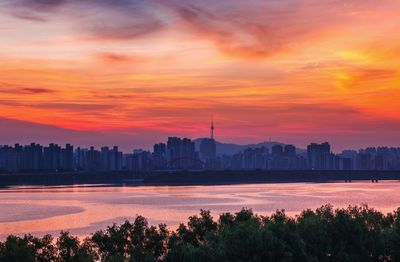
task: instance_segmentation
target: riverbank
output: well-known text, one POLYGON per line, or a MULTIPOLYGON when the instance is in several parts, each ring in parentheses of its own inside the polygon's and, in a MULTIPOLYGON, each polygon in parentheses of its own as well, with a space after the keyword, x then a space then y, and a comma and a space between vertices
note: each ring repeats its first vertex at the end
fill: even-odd
POLYGON ((400 171, 378 171, 374 170, 368 171, 355 170, 347 171, 313 170, 221 170, 219 171, 174 171, 144 172, 140 173, 132 172, 71 172, 49 173, 27 173, 5 174, 0 175, 0 187, 31 185, 35 186, 40 185, 51 186, 66 185, 101 184, 124 185, 139 186, 148 185, 152 186, 157 185, 169 185, 173 186, 186 185, 218 185, 241 184, 268 183, 319 182, 317 183, 326 182, 339 181, 348 182, 364 180, 369 180, 375 182, 382 180, 400 180, 400 171))

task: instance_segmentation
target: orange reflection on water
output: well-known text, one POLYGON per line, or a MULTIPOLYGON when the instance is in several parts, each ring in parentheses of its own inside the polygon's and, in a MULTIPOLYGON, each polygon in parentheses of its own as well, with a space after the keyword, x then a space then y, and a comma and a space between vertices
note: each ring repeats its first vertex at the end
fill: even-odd
POLYGON ((19 235, 29 233, 36 235, 42 235, 46 233, 57 234, 62 230, 67 230, 76 235, 85 236, 114 223, 120 223, 127 219, 133 220, 135 216, 139 214, 148 218, 151 224, 166 223, 173 229, 181 222, 185 222, 190 215, 197 214, 200 209, 210 209, 214 216, 226 212, 238 212, 242 207, 251 208, 260 215, 268 215, 279 209, 285 209, 289 215, 295 215, 307 208, 315 209, 324 204, 330 203, 337 207, 346 207, 350 205, 367 204, 385 213, 393 211, 400 206, 400 184, 396 181, 376 183, 365 182, 347 183, 293 183, 238 185, 219 186, 143 187, 89 186, 48 187, 16 187, 0 191, 0 238, 4 239, 9 233, 19 235))

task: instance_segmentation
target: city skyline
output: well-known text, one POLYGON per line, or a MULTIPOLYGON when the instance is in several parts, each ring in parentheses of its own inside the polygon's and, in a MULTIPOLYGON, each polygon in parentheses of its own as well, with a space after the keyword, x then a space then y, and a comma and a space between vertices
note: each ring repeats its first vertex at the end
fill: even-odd
POLYGON ((119 151, 118 146, 101 146, 100 150, 92 146, 85 148, 78 145, 74 152, 74 146, 68 143, 64 148, 54 143, 44 146, 33 142, 28 145, 15 144, 14 146, 0 145, 0 171, 13 172, 55 172, 62 171, 70 172, 77 171, 98 172, 120 171, 139 172, 185 170, 283 170, 400 170, 400 147, 370 147, 356 150, 352 149, 344 150, 340 153, 334 153, 329 142, 317 143, 313 142, 307 145, 307 149, 298 148, 294 145, 270 141, 264 143, 244 145, 226 144, 217 142, 214 135, 215 127, 213 117, 209 126, 210 136, 193 140, 185 137, 170 136, 166 143, 159 141, 153 144, 153 151, 135 147, 128 152, 119 151))
MULTIPOLYGON (((145 141, 140 141, 132 140, 132 136, 125 134, 116 137, 113 133, 98 133, 90 131, 80 131, 61 129, 57 127, 48 125, 44 126, 30 123, 25 130, 24 124, 17 121, 12 121, 0 119, 0 124, 8 127, 8 129, 0 129, 0 145, 28 144, 32 143, 45 144, 76 144, 83 148, 109 146, 118 146, 124 152, 130 152, 134 149, 150 150, 157 141, 165 140, 170 136, 186 137, 195 140, 207 138, 207 132, 213 136, 215 128, 213 118, 210 126, 206 125, 198 129, 209 128, 204 131, 204 135, 197 137, 188 137, 184 132, 176 134, 161 134, 145 141), (13 131, 22 131, 22 135, 13 131), (55 129, 59 132, 54 132, 55 129)), ((294 140, 283 141, 269 137, 262 140, 254 140, 247 143, 238 143, 234 140, 225 141, 218 138, 214 139, 217 143, 230 145, 245 146, 251 146, 270 142, 274 143, 289 144, 294 144, 297 148, 306 149, 308 144, 313 142, 322 143, 328 141, 332 144, 332 152, 339 153, 344 150, 358 150, 370 147, 398 147, 397 143, 380 144, 379 142, 371 143, 362 143, 357 146, 351 147, 347 144, 338 145, 327 139, 310 140, 306 139, 301 143, 298 144, 289 142, 294 140)), ((219 130, 217 132, 219 137, 219 130)))
POLYGON ((115 144, 128 148, 134 146, 148 148, 155 142, 173 135, 189 137, 205 137, 209 133, 208 125, 212 115, 218 124, 218 140, 231 143, 246 144, 272 139, 305 148, 310 141, 331 141, 335 151, 372 146, 400 146, 399 87, 400 83, 398 35, 400 2, 395 0, 373 1, 360 1, 356 0, 323 2, 314 0, 263 1, 201 1, 183 0, 161 1, 156 0, 92 1, 63 0, 51 1, 27 0, 5 0, 0 3, 0 127, 0 144, 27 143, 34 141, 42 143, 56 142, 88 145, 115 144))
MULTIPOLYGON (((296 149, 306 151, 308 145, 315 143, 319 144, 328 143, 331 145, 331 153, 339 154, 345 151, 356 151, 363 150, 369 148, 400 148, 399 146, 391 145, 372 145, 361 147, 351 148, 349 147, 338 150, 334 150, 335 145, 327 140, 315 141, 309 141, 304 147, 289 143, 285 143, 284 141, 268 140, 245 144, 228 143, 214 139, 217 146, 219 145, 223 147, 224 145, 245 148, 254 148, 261 147, 266 144, 271 145, 292 145, 296 147, 296 149)), ((83 149, 95 148, 100 149, 103 147, 117 147, 124 153, 130 153, 136 150, 151 151, 153 148, 153 146, 160 142, 155 140, 151 145, 147 147, 137 146, 121 146, 115 143, 106 143, 90 144, 86 143, 82 144, 77 144, 70 142, 62 142, 52 141, 43 143, 37 140, 31 140, 28 142, 18 142, 20 141, 9 143, 0 143, 0 148, 1 146, 28 145, 32 144, 45 145, 56 145, 60 146, 65 145, 74 145, 83 149)), ((208 137, 202 137, 194 138, 183 136, 169 136, 160 141, 166 141, 168 138, 175 137, 190 139, 190 140, 200 144, 201 141, 209 139, 208 137)))
POLYGON ((240 148, 231 147, 230 151, 217 150, 217 144, 211 132, 211 138, 204 138, 197 142, 187 138, 171 137, 165 142, 159 142, 153 145, 153 150, 134 149, 127 153, 121 152, 117 146, 108 146, 83 148, 69 144, 64 147, 52 143, 47 146, 34 143, 27 145, 14 144, 14 146, 0 145, 0 172, 18 173, 23 172, 75 172, 79 171, 94 172, 117 172, 124 171, 140 173, 144 172, 188 170, 212 170, 216 171, 237 170, 322 170, 342 171, 357 170, 361 171, 372 170, 400 170, 400 147, 373 147, 356 150, 345 150, 340 153, 333 153, 329 142, 319 143, 310 143, 306 150, 297 148, 295 145, 274 143, 254 145, 240 148))

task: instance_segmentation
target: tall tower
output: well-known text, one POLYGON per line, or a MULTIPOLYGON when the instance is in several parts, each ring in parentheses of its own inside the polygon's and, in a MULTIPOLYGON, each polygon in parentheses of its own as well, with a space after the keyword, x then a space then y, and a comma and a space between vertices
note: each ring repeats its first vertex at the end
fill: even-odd
POLYGON ((214 139, 214 125, 213 120, 212 118, 211 129, 210 127, 211 133, 211 139, 215 140, 214 139))
POLYGON ((210 129, 210 138, 205 138, 201 140, 200 147, 200 155, 201 159, 205 162, 205 166, 208 168, 214 168, 215 162, 214 164, 212 160, 216 158, 216 142, 214 139, 214 123, 212 118, 210 129))

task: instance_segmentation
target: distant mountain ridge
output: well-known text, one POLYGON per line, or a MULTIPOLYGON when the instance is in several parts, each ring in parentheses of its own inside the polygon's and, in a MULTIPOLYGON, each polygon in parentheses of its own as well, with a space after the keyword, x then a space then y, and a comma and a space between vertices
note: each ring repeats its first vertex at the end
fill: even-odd
MULTIPOLYGON (((230 143, 224 143, 216 141, 216 145, 217 155, 231 155, 239 152, 244 150, 248 148, 257 148, 264 147, 268 148, 271 153, 271 151, 273 146, 276 145, 280 145, 284 146, 288 144, 275 141, 266 141, 258 143, 242 145, 230 143)), ((200 149, 200 145, 201 141, 206 138, 198 138, 194 140, 196 149, 198 152, 200 149)), ((306 152, 306 150, 300 148, 296 148, 297 153, 300 154, 306 152)))

